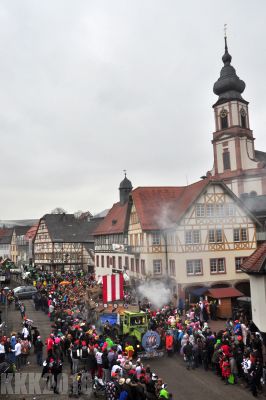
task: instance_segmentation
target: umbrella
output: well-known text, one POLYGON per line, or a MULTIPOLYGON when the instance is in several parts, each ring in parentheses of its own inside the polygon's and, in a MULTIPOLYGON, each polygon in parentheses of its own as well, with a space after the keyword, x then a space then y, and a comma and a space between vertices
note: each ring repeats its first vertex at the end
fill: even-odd
POLYGON ((68 285, 72 283, 68 281, 67 281, 62 281, 61 280, 60 285, 68 285))

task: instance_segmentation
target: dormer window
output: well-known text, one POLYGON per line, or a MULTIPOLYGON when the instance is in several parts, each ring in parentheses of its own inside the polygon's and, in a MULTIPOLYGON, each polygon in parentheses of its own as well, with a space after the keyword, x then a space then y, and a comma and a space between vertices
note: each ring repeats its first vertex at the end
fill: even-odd
POLYGON ((228 128, 228 112, 224 109, 223 109, 220 114, 221 128, 221 129, 225 129, 228 128))
POLYGON ((246 120, 246 113, 244 109, 242 108, 240 111, 240 120, 241 126, 242 128, 246 128, 247 127, 246 120))

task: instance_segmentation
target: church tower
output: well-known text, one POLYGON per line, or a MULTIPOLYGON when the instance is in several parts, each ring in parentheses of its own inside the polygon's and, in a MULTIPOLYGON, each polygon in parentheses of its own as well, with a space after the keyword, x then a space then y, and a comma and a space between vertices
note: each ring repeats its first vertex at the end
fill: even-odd
POLYGON ((133 188, 131 181, 127 178, 126 173, 125 171, 125 176, 123 180, 121 182, 119 187, 120 197, 120 204, 122 205, 126 203, 129 199, 129 196, 133 188))
POLYGON ((253 133, 250 126, 248 103, 242 96, 245 88, 245 82, 238 77, 234 68, 231 64, 232 58, 228 51, 227 38, 225 35, 225 52, 222 58, 224 65, 221 70, 219 79, 215 83, 213 89, 214 93, 218 96, 217 102, 213 105, 215 120, 215 130, 212 141, 214 156, 214 166, 211 175, 216 179, 223 180, 238 197, 245 193, 266 194, 266 153, 255 151, 253 133))

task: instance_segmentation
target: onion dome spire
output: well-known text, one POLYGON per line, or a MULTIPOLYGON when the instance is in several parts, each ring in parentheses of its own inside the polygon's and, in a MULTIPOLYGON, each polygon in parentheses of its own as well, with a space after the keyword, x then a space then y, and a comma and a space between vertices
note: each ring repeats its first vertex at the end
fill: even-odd
POLYGON ((119 186, 120 196, 120 203, 123 204, 128 201, 130 192, 132 191, 133 187, 131 182, 127 177, 126 171, 124 170, 125 177, 124 178, 121 182, 119 186))
POLYGON ((242 100, 244 101, 241 95, 246 87, 245 82, 238 77, 236 73, 235 69, 231 64, 232 58, 228 51, 227 39, 226 32, 224 37, 225 43, 225 52, 222 58, 224 65, 221 70, 219 79, 215 83, 213 87, 213 92, 220 97, 215 105, 228 101, 233 100, 242 100))

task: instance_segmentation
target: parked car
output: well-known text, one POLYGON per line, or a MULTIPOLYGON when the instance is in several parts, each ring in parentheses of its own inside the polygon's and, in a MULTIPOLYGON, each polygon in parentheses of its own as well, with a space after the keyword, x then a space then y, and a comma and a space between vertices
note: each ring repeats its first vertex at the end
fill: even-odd
POLYGON ((34 294, 36 294, 37 290, 36 287, 32 286, 21 286, 14 289, 14 295, 19 299, 31 299, 34 294))
POLYGON ((18 275, 22 273, 21 269, 19 268, 11 268, 10 271, 11 274, 18 275))

